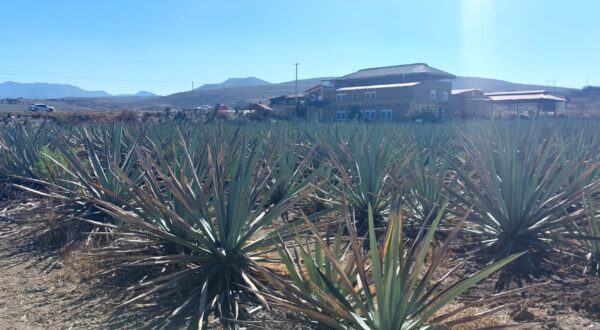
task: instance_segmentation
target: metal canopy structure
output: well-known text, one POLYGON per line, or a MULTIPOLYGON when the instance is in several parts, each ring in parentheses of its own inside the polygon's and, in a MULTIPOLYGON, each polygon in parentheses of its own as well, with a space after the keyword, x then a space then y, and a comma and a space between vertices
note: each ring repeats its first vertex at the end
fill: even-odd
POLYGON ((544 90, 535 90, 531 91, 502 92, 488 93, 484 94, 484 97, 490 102, 494 104, 501 104, 513 106, 515 110, 516 115, 519 115, 519 105, 534 104, 537 106, 537 115, 539 115, 540 111, 553 112, 555 116, 556 114, 557 105, 561 103, 565 104, 565 110, 567 100, 558 96, 552 95, 544 90))

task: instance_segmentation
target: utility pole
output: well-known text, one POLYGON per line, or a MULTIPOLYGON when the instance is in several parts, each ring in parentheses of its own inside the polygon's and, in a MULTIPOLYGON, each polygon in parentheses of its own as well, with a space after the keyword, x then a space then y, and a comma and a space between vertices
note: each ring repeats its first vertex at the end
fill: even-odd
POLYGON ((299 63, 295 63, 294 66, 295 64, 295 115, 297 115, 298 111, 298 72, 298 67, 299 63))
POLYGON ((192 87, 191 91, 192 95, 192 110, 195 110, 195 104, 194 87, 194 81, 192 81, 192 87))

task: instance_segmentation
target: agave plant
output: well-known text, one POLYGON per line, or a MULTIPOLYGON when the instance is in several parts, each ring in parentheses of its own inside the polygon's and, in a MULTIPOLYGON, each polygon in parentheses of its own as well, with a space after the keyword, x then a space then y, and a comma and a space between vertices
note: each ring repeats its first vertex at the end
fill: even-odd
POLYGON ((180 135, 179 141, 181 148, 173 161, 180 164, 177 168, 162 156, 163 151, 155 146, 147 150, 136 148, 143 173, 142 184, 137 184, 117 168, 113 169, 126 190, 131 192, 131 201, 111 202, 120 198, 105 190, 110 199, 89 197, 98 207, 121 221, 116 225, 106 225, 115 229, 116 240, 114 246, 97 250, 97 254, 112 264, 114 268, 138 268, 144 279, 128 289, 132 296, 121 307, 153 304, 157 307, 153 326, 166 326, 177 319, 191 315, 193 324, 201 327, 210 311, 218 312, 223 321, 238 318, 244 312, 240 305, 251 300, 266 305, 265 300, 253 290, 261 287, 256 269, 269 260, 268 252, 273 250, 278 237, 287 237, 289 229, 302 224, 302 220, 279 224, 280 216, 305 194, 310 184, 308 180, 300 182, 283 198, 273 204, 269 170, 277 160, 273 154, 261 153, 260 140, 248 141, 241 134, 231 142, 215 135, 206 145, 206 152, 198 152, 194 158, 186 140, 180 135))
POLYGON ((269 185, 272 192, 270 198, 270 202, 274 204, 284 199, 289 195, 294 193, 295 187, 301 185, 305 176, 312 176, 316 175, 317 171, 310 171, 308 166, 314 157, 315 147, 311 147, 308 151, 306 147, 299 144, 300 141, 292 141, 286 137, 279 141, 275 141, 275 139, 281 139, 280 135, 273 135, 271 132, 268 146, 266 147, 277 149, 272 152, 277 156, 270 174, 271 181, 269 185))
POLYGON ((569 215, 573 219, 572 226, 567 226, 570 233, 567 237, 575 239, 575 241, 585 255, 586 263, 583 272, 584 274, 589 273, 596 276, 600 276, 600 228, 599 224, 600 218, 600 214, 597 210, 598 201, 588 196, 583 198, 583 209, 579 212, 574 212, 569 215))
POLYGON ((91 197, 108 199, 107 191, 123 200, 128 200, 127 193, 112 170, 115 166, 122 172, 128 174, 132 181, 139 182, 140 173, 136 170, 134 153, 123 137, 123 129, 121 124, 115 124, 108 127, 97 127, 90 130, 84 127, 75 134, 69 137, 64 136, 61 131, 54 132, 51 141, 55 151, 42 147, 40 154, 41 158, 37 172, 43 174, 37 179, 27 177, 27 181, 37 184, 40 188, 36 189, 21 185, 16 186, 47 198, 47 203, 40 203, 21 215, 25 222, 32 224, 40 224, 32 232, 34 246, 43 248, 43 252, 53 251, 75 243, 79 245, 92 242, 87 233, 99 230, 89 222, 111 223, 115 220, 94 206, 87 198, 91 197), (47 217, 40 217, 39 214, 51 214, 47 217))
POLYGON ((479 131, 463 138, 467 162, 457 170, 462 186, 461 190, 467 195, 448 190, 466 205, 472 205, 475 211, 469 219, 480 227, 474 232, 482 238, 483 257, 489 255, 491 260, 498 260, 516 252, 529 249, 532 253, 511 266, 503 279, 498 282, 498 289, 503 289, 514 277, 519 281, 543 270, 543 265, 550 253, 555 250, 562 241, 561 234, 565 225, 569 220, 568 207, 580 203, 582 194, 599 190, 598 180, 590 182, 590 177, 596 171, 600 164, 587 162, 579 157, 566 158, 567 151, 573 146, 568 141, 548 132, 541 133, 535 125, 526 125, 522 123, 514 123, 512 127, 495 127, 490 134, 479 131), (585 169, 581 170, 580 165, 585 163, 585 169))
POLYGON ((142 132, 138 137, 127 140, 124 136, 125 132, 121 123, 115 123, 105 128, 101 128, 95 132, 82 127, 81 141, 83 145, 82 157, 78 156, 78 151, 66 147, 60 143, 56 143, 69 166, 61 166, 62 162, 50 157, 65 172, 78 184, 67 191, 73 197, 83 194, 88 194, 97 198, 105 198, 104 189, 126 200, 128 193, 113 169, 118 168, 120 173, 124 173, 134 182, 139 182, 141 178, 141 173, 136 165, 136 159, 135 148, 144 137, 142 132), (101 186, 103 190, 98 190, 95 186, 101 186))
POLYGON ((12 125, 5 127, 2 131, 2 135, 0 138, 0 178, 5 179, 12 177, 31 178, 36 179, 40 178, 38 170, 46 170, 41 166, 43 157, 41 153, 42 148, 47 146, 47 131, 45 127, 38 127, 32 130, 24 125, 12 125))
MULTIPOLYGON (((450 326, 474 320, 470 317, 450 320, 458 311, 440 311, 463 292, 522 255, 521 253, 507 257, 443 289, 442 284, 458 267, 454 268, 443 276, 434 280, 436 273, 460 227, 460 223, 427 263, 427 258, 435 232, 441 220, 445 206, 441 206, 429 229, 423 228, 419 239, 411 246, 406 246, 403 234, 403 218, 400 208, 396 206, 390 216, 384 242, 378 247, 372 208, 368 209, 369 252, 365 252, 360 248, 361 242, 350 219, 345 220, 351 232, 349 245, 343 242, 342 230, 338 230, 333 238, 323 236, 311 222, 307 221, 312 230, 313 242, 297 237, 295 248, 280 248, 280 254, 290 275, 290 282, 265 274, 279 291, 268 295, 269 301, 274 305, 304 314, 311 319, 334 329, 425 329, 434 324, 450 326)), ((465 306, 461 311, 472 306, 465 306)))
POLYGON ((406 166, 399 168, 395 175, 397 182, 404 190, 403 199, 405 204, 407 228, 406 230, 416 234, 423 225, 428 226, 436 216, 443 201, 449 198, 446 189, 452 189, 455 184, 455 178, 450 175, 448 161, 442 154, 442 150, 451 148, 448 140, 441 138, 447 136, 432 129, 428 137, 417 134, 416 149, 406 166))
POLYGON ((371 204, 375 223, 379 227, 389 211, 390 201, 390 194, 386 193, 391 181, 390 170, 393 165, 395 155, 407 157, 404 153, 401 145, 395 145, 386 136, 369 131, 365 127, 363 134, 358 134, 352 137, 346 142, 342 141, 337 146, 329 147, 329 156, 335 166, 335 170, 340 174, 337 180, 340 184, 332 186, 337 189, 336 195, 347 200, 358 222, 357 229, 361 235, 367 232, 368 209, 371 204), (396 150, 392 147, 398 147, 402 150, 396 150))

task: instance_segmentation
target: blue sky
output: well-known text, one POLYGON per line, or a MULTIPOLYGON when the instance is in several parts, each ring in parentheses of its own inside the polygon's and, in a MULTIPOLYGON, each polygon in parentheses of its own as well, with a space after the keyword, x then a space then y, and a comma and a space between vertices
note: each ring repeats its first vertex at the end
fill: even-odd
POLYGON ((105 90, 111 93, 132 93, 143 89, 166 94, 190 89, 192 80, 197 85, 220 82, 230 77, 254 76, 273 82, 291 81, 294 77, 294 63, 299 61, 299 78, 343 75, 362 68, 418 62, 423 62, 457 75, 490 77, 517 82, 558 85, 580 87, 587 83, 600 85, 600 29, 596 27, 600 0, 441 0, 400 1, 304 0, 289 1, 279 0, 230 1, 180 0, 169 1, 149 0, 6 0, 1 4, 0 35, 0 81, 69 83, 91 90, 105 90))

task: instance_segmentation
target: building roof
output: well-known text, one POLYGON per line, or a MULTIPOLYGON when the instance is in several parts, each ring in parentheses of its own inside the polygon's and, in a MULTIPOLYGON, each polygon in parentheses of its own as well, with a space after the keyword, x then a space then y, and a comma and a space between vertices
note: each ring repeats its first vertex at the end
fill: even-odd
POLYGON ((508 92, 504 92, 486 93, 485 97, 492 101, 497 102, 516 102, 539 101, 547 101, 562 102, 566 102, 566 99, 554 95, 548 94, 543 90, 538 90, 536 91, 528 91, 508 92))
POLYGON ((256 107, 266 111, 273 111, 273 109, 267 105, 265 104, 259 103, 255 103, 257 104, 252 105, 252 107, 256 107))
MULTIPOLYGON (((268 99, 270 100, 270 101, 282 99, 295 99, 296 97, 296 95, 295 94, 292 94, 288 95, 284 95, 268 99)), ((298 92, 297 97, 300 98, 304 97, 304 93, 299 93, 298 92)))
POLYGON ((456 76, 438 69, 431 67, 424 63, 417 63, 413 64, 399 65, 383 67, 363 69, 339 78, 340 80, 353 79, 357 79, 372 78, 386 76, 396 76, 409 75, 424 74, 432 76, 437 79, 451 79, 456 78, 456 76))
POLYGON ((336 90, 336 91, 340 92, 349 91, 366 90, 379 89, 394 88, 398 88, 411 87, 420 84, 420 82, 411 82, 409 83, 401 83, 391 84, 369 85, 363 86, 343 87, 336 90))
POLYGON ((451 93, 453 95, 458 95, 471 92, 477 91, 482 92, 480 89, 459 89, 457 90, 452 90, 451 93))
POLYGON ((304 93, 308 94, 314 91, 320 90, 323 86, 322 84, 317 84, 319 85, 316 85, 304 91, 304 93))
POLYGON ((491 96, 510 95, 519 95, 538 94, 545 94, 548 92, 544 90, 527 90, 525 91, 511 91, 499 92, 495 92, 485 93, 486 96, 491 96))

